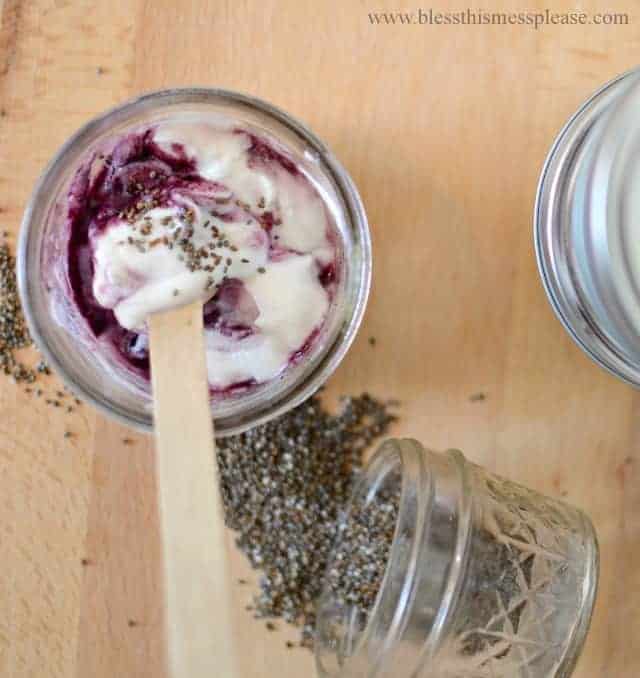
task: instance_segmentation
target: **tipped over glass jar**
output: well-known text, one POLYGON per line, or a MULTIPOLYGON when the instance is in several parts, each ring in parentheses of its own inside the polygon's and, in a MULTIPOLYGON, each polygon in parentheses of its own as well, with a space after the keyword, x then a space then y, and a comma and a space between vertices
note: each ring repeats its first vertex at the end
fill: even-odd
POLYGON ((598 545, 592 524, 581 511, 493 475, 466 460, 460 452, 433 453, 412 440, 391 440, 384 444, 368 466, 355 489, 351 504, 343 518, 318 608, 316 656, 319 675, 325 678, 567 678, 572 673, 586 637, 595 598, 598 575, 598 545))

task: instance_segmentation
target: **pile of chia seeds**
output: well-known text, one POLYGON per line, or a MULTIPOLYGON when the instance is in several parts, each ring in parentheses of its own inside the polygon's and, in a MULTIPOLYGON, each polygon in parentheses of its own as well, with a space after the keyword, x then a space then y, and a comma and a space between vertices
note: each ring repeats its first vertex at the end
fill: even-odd
MULTIPOLYGON (((315 604, 321 592, 331 550, 337 535, 339 518, 350 498, 352 488, 362 464, 363 453, 375 439, 384 434, 395 419, 384 403, 365 394, 359 397, 343 399, 341 411, 336 415, 326 411, 317 395, 278 419, 237 436, 220 440, 217 453, 227 525, 238 533, 236 542, 254 569, 261 570, 260 589, 248 607, 257 618, 272 619, 279 618, 301 628, 301 646, 312 647, 315 622, 315 604)), ((352 585, 354 589, 361 586, 356 577, 352 585)), ((272 630, 276 627, 270 620, 266 625, 272 630)), ((366 539, 364 531, 359 538, 366 539)))
POLYGON ((12 377, 17 382, 33 383, 36 378, 36 371, 19 361, 16 356, 16 352, 31 345, 32 343, 21 308, 17 286, 15 268, 15 260, 5 239, 6 231, 0 244, 0 368, 4 374, 12 377))
POLYGON ((25 386, 24 391, 28 394, 40 398, 49 406, 63 409, 69 414, 82 404, 66 387, 59 387, 55 381, 47 379, 51 374, 51 369, 35 350, 22 352, 34 346, 26 324, 18 292, 16 276, 16 262, 7 241, 8 234, 5 230, 0 237, 0 372, 8 377, 14 382, 25 386), (28 363, 19 356, 31 359, 28 363))
POLYGON ((383 581, 395 533, 399 510, 401 485, 398 481, 392 488, 386 488, 377 492, 373 500, 366 504, 358 503, 352 507, 344 523, 340 526, 339 539, 330 568, 327 573, 327 585, 338 605, 358 608, 359 615, 358 622, 364 629, 383 581))

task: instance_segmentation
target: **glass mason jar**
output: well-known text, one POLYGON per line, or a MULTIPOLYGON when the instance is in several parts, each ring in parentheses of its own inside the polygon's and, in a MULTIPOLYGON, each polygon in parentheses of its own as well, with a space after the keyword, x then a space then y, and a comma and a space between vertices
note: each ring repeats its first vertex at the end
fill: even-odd
POLYGON ((301 166, 321 194, 338 228, 341 269, 328 317, 305 358, 288 367, 281 376, 246 392, 216 400, 213 405, 216 435, 237 433, 274 417, 302 402, 321 386, 338 365, 353 341, 364 312, 371 280, 371 244, 366 215, 358 192, 346 171, 324 144, 307 128, 286 113, 263 101, 237 93, 218 89, 173 89, 148 94, 124 104, 91 121, 70 138, 53 159, 37 183, 23 219, 18 252, 17 275, 25 313, 32 336, 45 357, 72 390, 103 412, 134 428, 149 430, 152 426, 152 404, 149 384, 144 380, 132 384, 127 378, 114 379, 114 366, 96 351, 95 344, 81 339, 85 324, 74 305, 70 303, 55 261, 66 256, 65 245, 54 237, 71 179, 80 162, 101 143, 134 127, 151 124, 184 113, 222 115, 261 131, 281 144, 301 166))
POLYGON ((556 313, 571 336, 588 355, 604 368, 636 387, 640 386, 640 239, 637 232, 640 213, 640 70, 633 70, 608 83, 593 95, 571 118, 560 133, 549 153, 540 178, 534 216, 534 235, 539 268, 547 294, 556 313))
MULTIPOLYGON (((383 445, 359 479, 350 506, 343 519, 318 608, 315 657, 321 678, 567 678, 572 672, 588 631, 598 580, 598 547, 593 526, 583 512, 489 473, 466 460, 460 452, 433 453, 412 440, 390 440, 383 445), (362 555, 379 556, 384 530, 371 516, 387 510, 393 496, 397 501, 383 578, 368 614, 355 602, 371 583, 371 571, 362 555), (347 526, 356 524, 371 531, 360 543, 358 557, 344 559, 347 526), (339 576, 354 578, 358 584, 346 586, 339 576)), ((384 514, 382 524, 390 524, 384 514)))

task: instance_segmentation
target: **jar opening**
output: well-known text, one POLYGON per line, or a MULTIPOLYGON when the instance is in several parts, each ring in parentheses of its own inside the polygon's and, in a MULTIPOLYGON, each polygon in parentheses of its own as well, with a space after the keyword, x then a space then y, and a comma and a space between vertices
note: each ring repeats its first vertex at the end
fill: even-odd
MULTIPOLYGON (((352 499, 340 522, 338 535, 325 577, 323 594, 319 602, 316 632, 316 658, 321 676, 369 676, 368 667, 379 666, 381 671, 391 655, 397 658, 398 641, 405 636, 416 595, 420 594, 418 582, 423 581, 431 589, 426 598, 433 602, 431 611, 424 615, 424 629, 432 628, 437 633, 443 622, 442 603, 447 603, 452 579, 457 574, 449 564, 456 561, 454 553, 462 542, 458 535, 459 486, 456 460, 450 456, 443 457, 443 469, 431 467, 431 459, 419 443, 411 440, 389 440, 383 444, 374 456, 354 489, 352 499), (424 535, 431 529, 430 520, 440 523, 443 516, 437 509, 432 517, 435 474, 442 475, 444 469, 452 471, 450 488, 455 496, 449 506, 457 516, 453 521, 446 517, 442 533, 444 553, 438 562, 433 562, 432 575, 428 581, 417 573, 426 545, 439 558, 438 548, 434 552, 431 543, 425 544, 424 535)), ((401 659, 407 666, 415 661, 415 657, 409 655, 401 659)))

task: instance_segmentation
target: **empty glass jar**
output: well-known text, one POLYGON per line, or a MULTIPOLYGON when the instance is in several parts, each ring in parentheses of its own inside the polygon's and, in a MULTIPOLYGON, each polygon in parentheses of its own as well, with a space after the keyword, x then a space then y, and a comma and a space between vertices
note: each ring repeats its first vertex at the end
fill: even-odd
POLYGON ((320 676, 350 678, 565 678, 571 674, 584 643, 595 598, 598 573, 598 548, 593 525, 581 511, 498 477, 467 461, 460 452, 434 453, 411 440, 385 442, 364 473, 343 520, 318 610, 316 657, 320 676))

